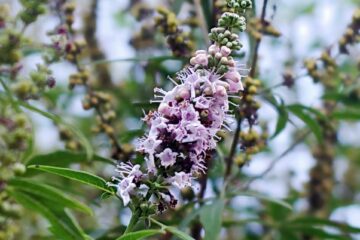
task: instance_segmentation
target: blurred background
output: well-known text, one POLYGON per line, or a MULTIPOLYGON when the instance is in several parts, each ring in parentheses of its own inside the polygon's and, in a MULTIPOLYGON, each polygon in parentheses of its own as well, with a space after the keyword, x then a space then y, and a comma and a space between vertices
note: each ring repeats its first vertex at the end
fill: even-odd
MULTIPOLYGON (((136 138, 143 135, 145 128, 141 120, 144 111, 156 108, 156 104, 150 104, 155 86, 172 87, 166 76, 172 76, 182 68, 195 49, 204 49, 208 46, 203 31, 215 25, 217 12, 213 9, 222 1, 202 1, 202 10, 205 16, 205 25, 192 1, 170 0, 166 1, 126 0, 76 0, 73 26, 75 40, 86 41, 90 50, 86 50, 81 59, 81 64, 90 69, 90 85, 111 95, 116 118, 112 123, 119 142, 130 149, 136 138), (157 11, 159 6, 175 14, 184 45, 171 47, 171 41, 156 18, 163 15, 157 11)), ((273 135, 279 123, 280 116, 286 114, 279 110, 279 106, 296 104, 322 110, 327 89, 323 83, 309 74, 309 68, 304 61, 308 59, 318 59, 325 50, 336 60, 337 68, 335 75, 340 79, 351 76, 353 82, 351 86, 359 86, 360 47, 358 43, 347 46, 348 54, 342 54, 338 44, 352 20, 354 12, 360 5, 359 0, 306 0, 300 1, 268 0, 265 19, 272 28, 267 33, 261 32, 261 43, 258 50, 257 77, 262 83, 261 90, 273 96, 277 104, 259 96, 258 101, 262 103, 258 113, 259 126, 265 126, 269 136, 273 135), (290 76, 291 86, 284 85, 285 76, 290 76)), ((264 150, 251 155, 251 159, 241 168, 240 185, 251 182, 246 188, 280 199, 289 199, 296 213, 306 212, 309 208, 308 194, 311 171, 317 163, 314 153, 316 142, 313 134, 299 140, 299 136, 309 127, 303 119, 289 113, 286 126, 273 138, 268 138, 264 150)), ((337 141, 333 163, 333 180, 332 195, 326 200, 330 202, 326 218, 346 223, 360 229, 360 174, 360 119, 353 118, 349 122, 348 118, 336 122, 337 141)), ((41 99, 28 102, 40 109, 56 114, 82 131, 89 140, 95 152, 104 157, 111 157, 111 144, 107 135, 98 132, 94 110, 83 110, 83 100, 87 94, 87 89, 81 86, 69 89, 69 76, 79 71, 73 63, 66 61, 59 61, 48 65, 56 82, 56 87, 46 91, 41 99)), ((78 184, 73 185, 74 194, 88 201, 95 213, 93 217, 78 218, 81 226, 99 236, 120 223, 125 224, 129 221, 129 210, 121 208, 116 199, 100 201, 93 192, 80 190, 78 184)), ((34 142, 32 156, 43 155, 65 149, 77 152, 84 150, 73 136, 67 137, 59 124, 39 114, 25 110, 30 115, 33 126, 34 142)), ((59 23, 58 16, 49 10, 26 29, 24 35, 33 42, 20 62, 22 67, 18 75, 26 75, 44 61, 41 44, 52 44, 54 40, 49 34, 59 23)), ((257 38, 256 20, 261 14, 263 1, 256 0, 252 12, 248 14, 248 30, 240 35, 243 46, 237 57, 245 68, 250 68, 257 38)), ((237 219, 255 218, 268 208, 252 197, 239 196, 233 199, 231 205, 237 219)), ((113 166, 95 163, 90 165, 73 163, 72 167, 79 169, 88 169, 108 179, 114 174, 113 166)), ((247 223, 239 235, 247 239, 263 239, 264 225, 256 223, 247 223)), ((23 225, 27 233, 22 240, 32 235, 35 240, 40 228, 46 233, 44 220, 30 218, 28 223, 23 225)), ((15 17, 23 8, 18 0, 0 0, 0 4, 9 4, 10 15, 15 17)), ((224 149, 231 145, 231 133, 225 133, 224 149)), ((209 186, 204 197, 213 197, 217 192, 209 186)), ((360 235, 353 234, 341 239, 360 239, 360 235)), ((264 214, 264 218, 271 218, 276 222, 277 216, 271 214, 264 214)), ((215 177, 207 181, 215 185, 221 180, 215 177)), ((60 186, 65 183, 55 178, 54 183, 60 186)), ((328 232, 337 232, 329 227, 328 232)), ((354 105, 357 112, 360 105, 354 105)), ((273 239, 292 239, 288 238, 268 238, 273 239)))

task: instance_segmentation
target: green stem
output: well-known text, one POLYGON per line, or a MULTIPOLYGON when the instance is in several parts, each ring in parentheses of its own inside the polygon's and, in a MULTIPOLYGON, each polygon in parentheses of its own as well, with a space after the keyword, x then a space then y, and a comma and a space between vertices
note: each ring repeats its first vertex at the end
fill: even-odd
POLYGON ((132 231, 133 227, 134 228, 138 221, 140 217, 141 211, 139 208, 137 209, 133 212, 133 213, 129 223, 124 233, 125 234, 126 234, 132 231))
POLYGON ((4 90, 11 104, 16 112, 20 112, 20 107, 19 109, 18 103, 17 105, 10 89, 6 84, 4 78, 0 76, 0 83, 4 90))

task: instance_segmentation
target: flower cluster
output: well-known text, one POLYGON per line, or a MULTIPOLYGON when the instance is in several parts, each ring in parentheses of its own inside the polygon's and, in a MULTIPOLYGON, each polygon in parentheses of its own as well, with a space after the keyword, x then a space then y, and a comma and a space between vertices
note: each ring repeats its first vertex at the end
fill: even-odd
POLYGON ((229 97, 238 97, 233 95, 244 89, 236 61, 230 56, 233 50, 238 50, 241 46, 237 34, 233 33, 234 28, 241 31, 245 30, 245 19, 234 12, 223 13, 218 22, 219 27, 210 33, 210 38, 213 42, 208 51, 202 50, 196 51, 195 55, 190 59, 190 66, 177 73, 176 79, 169 79, 176 85, 170 91, 155 87, 155 102, 159 103, 158 110, 149 112, 143 119, 150 129, 147 135, 137 141, 136 151, 144 155, 147 168, 146 172, 140 170, 140 165, 122 164, 117 169, 120 174, 120 178, 114 178, 110 186, 116 186, 118 194, 126 206, 131 200, 135 203, 140 201, 146 202, 154 195, 158 201, 158 210, 162 211, 168 206, 175 206, 177 202, 169 191, 170 186, 180 189, 193 186, 193 180, 205 172, 207 168, 207 159, 212 151, 216 148, 217 141, 221 139, 217 134, 223 128, 230 130, 229 124, 233 119, 229 109, 230 104, 229 97), (143 189, 147 189, 145 194, 141 194, 143 189))
POLYGON ((228 123, 233 119, 229 113, 229 93, 235 93, 242 89, 241 76, 236 69, 235 60, 227 61, 228 66, 226 74, 218 75, 215 67, 209 69, 209 59, 217 58, 221 59, 230 56, 231 50, 225 46, 211 45, 208 51, 197 51, 195 55, 190 61, 191 67, 179 72, 176 79, 181 82, 172 81, 177 85, 168 92, 160 88, 154 88, 156 102, 160 102, 157 111, 150 112, 144 119, 150 130, 147 135, 138 141, 136 150, 145 155, 147 174, 139 173, 139 164, 132 168, 121 165, 118 170, 121 174, 121 179, 115 178, 119 196, 123 199, 125 205, 129 202, 129 195, 136 192, 135 188, 136 184, 141 185, 142 180, 154 179, 161 175, 163 185, 174 186, 180 189, 192 185, 192 179, 206 171, 206 158, 210 151, 216 147, 216 143, 220 138, 216 133, 223 127, 229 129, 228 123), (128 169, 128 174, 123 174, 124 169, 128 169))

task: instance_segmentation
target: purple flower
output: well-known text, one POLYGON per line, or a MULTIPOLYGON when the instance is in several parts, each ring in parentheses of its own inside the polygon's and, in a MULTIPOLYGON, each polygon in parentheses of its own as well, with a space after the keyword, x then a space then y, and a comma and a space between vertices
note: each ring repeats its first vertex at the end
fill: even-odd
POLYGON ((156 137, 149 136, 148 138, 140 139, 140 141, 137 145, 136 151, 143 151, 151 155, 155 153, 155 149, 163 142, 161 140, 154 138, 156 137))
POLYGON ((202 50, 198 50, 197 52, 196 50, 195 56, 190 59, 190 63, 193 65, 198 65, 196 64, 203 66, 207 66, 208 64, 208 56, 206 52, 207 51, 202 50))
POLYGON ((191 122, 192 121, 196 121, 198 119, 199 115, 199 113, 194 109, 193 105, 189 104, 184 104, 181 108, 181 116, 183 121, 191 122))
POLYGON ((117 191, 117 195, 121 197, 125 206, 129 203, 130 199, 130 195, 133 193, 135 188, 136 188, 136 184, 134 184, 138 182, 142 179, 143 175, 143 174, 140 170, 140 165, 136 165, 134 166, 130 163, 125 164, 121 163, 122 164, 118 165, 115 171, 119 173, 120 177, 121 178, 113 177, 112 176, 112 180, 118 182, 116 183, 107 183, 108 186, 112 186, 116 187, 117 191))
POLYGON ((204 96, 200 96, 194 99, 195 105, 196 108, 203 109, 208 109, 211 101, 208 98, 207 100, 204 96))
POLYGON ((174 165, 175 161, 176 163, 176 158, 178 154, 179 153, 173 152, 170 148, 166 148, 164 151, 159 154, 155 155, 160 159, 162 166, 167 167, 174 165))
POLYGON ((130 176, 132 177, 125 178, 118 184, 117 193, 122 199, 125 207, 126 206, 127 206, 130 201, 130 193, 134 190, 136 186, 133 182, 134 176, 130 176))
POLYGON ((170 183, 180 189, 190 186, 191 186, 191 182, 192 178, 189 174, 182 172, 176 172, 174 177, 173 177, 169 179, 169 183, 170 183))
POLYGON ((194 66, 178 72, 176 85, 172 90, 166 91, 160 88, 155 88, 155 102, 159 103, 158 111, 150 112, 144 119, 150 128, 147 136, 140 139, 137 144, 136 150, 144 155, 147 168, 147 173, 141 173, 139 164, 134 166, 130 165, 119 167, 120 179, 115 178, 119 196, 127 203, 134 191, 141 191, 134 186, 139 186, 160 173, 166 184, 170 184, 178 188, 192 186, 192 179, 206 171, 205 159, 216 147, 216 143, 220 138, 216 135, 222 127, 229 129, 227 124, 229 119, 229 105, 228 94, 237 92, 242 89, 241 76, 236 70, 236 63, 231 57, 227 58, 230 64, 228 72, 222 75, 217 74, 215 69, 207 69, 209 56, 218 59, 229 56, 231 52, 230 48, 211 45, 208 52, 198 50, 190 62, 194 66))

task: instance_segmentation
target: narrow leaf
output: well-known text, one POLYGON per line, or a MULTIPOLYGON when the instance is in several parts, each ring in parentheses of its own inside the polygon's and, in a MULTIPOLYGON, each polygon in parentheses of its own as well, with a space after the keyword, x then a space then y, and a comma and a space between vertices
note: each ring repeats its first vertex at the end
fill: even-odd
POLYGON ((322 140, 322 133, 321 128, 316 120, 311 117, 309 113, 305 113, 304 110, 306 108, 304 108, 299 105, 290 105, 286 107, 295 115, 305 123, 313 133, 319 142, 323 141, 322 140))
POLYGON ((30 165, 32 166, 28 166, 28 168, 36 169, 42 171, 51 173, 57 175, 83 183, 94 187, 109 193, 114 193, 113 190, 106 185, 106 181, 102 178, 84 171, 74 170, 73 169, 56 167, 40 165, 30 165))
POLYGON ((282 130, 284 130, 287 124, 288 120, 288 114, 284 107, 279 107, 278 110, 278 115, 279 115, 275 130, 275 131, 271 137, 271 138, 275 138, 282 130))
POLYGON ((194 240, 193 238, 184 232, 181 231, 174 227, 168 226, 167 226, 156 220, 152 218, 149 218, 150 220, 151 221, 158 225, 164 230, 169 232, 183 240, 194 240))
POLYGON ((252 197, 257 198, 261 200, 270 202, 286 208, 290 210, 292 210, 293 209, 291 205, 288 203, 282 200, 277 199, 261 194, 262 193, 253 192, 247 191, 249 192, 240 192, 232 193, 231 192, 230 197, 243 196, 252 197))
POLYGON ((194 240, 194 238, 193 238, 184 232, 181 231, 174 227, 170 227, 168 226, 163 229, 171 233, 179 238, 183 240, 194 240))
POLYGON ((299 225, 318 226, 328 226, 337 228, 341 231, 349 233, 360 233, 360 228, 349 225, 344 223, 331 220, 318 218, 314 217, 300 217, 295 219, 290 222, 288 222, 288 224, 293 225, 299 225))
MULTIPOLYGON (((40 202, 28 195, 20 192, 9 191, 9 192, 14 199, 19 203, 30 210, 35 211, 39 213, 45 217, 47 219, 48 219, 52 226, 51 228, 58 234, 56 235, 61 235, 62 239, 67 240, 74 240, 79 239, 79 238, 75 236, 74 235, 69 228, 60 221, 59 220, 52 212, 52 211, 40 203, 40 202)), ((81 237, 80 239, 84 239, 81 237)))
POLYGON ((31 111, 39 114, 51 120, 55 123, 57 124, 61 124, 65 126, 75 134, 81 143, 84 147, 86 151, 88 160, 92 158, 93 152, 92 146, 88 140, 80 130, 72 125, 66 122, 59 116, 55 114, 48 112, 46 112, 29 104, 25 102, 19 101, 17 101, 18 104, 23 107, 31 111))
POLYGON ((343 120, 356 121, 360 120, 360 112, 351 111, 347 110, 349 111, 339 111, 333 112, 331 116, 336 119, 343 120))
POLYGON ((60 191, 55 188, 45 184, 39 183, 32 181, 31 182, 27 180, 19 178, 12 178, 8 183, 9 185, 14 187, 15 189, 35 195, 41 197, 41 198, 50 200, 61 206, 79 210, 92 215, 92 211, 89 207, 75 199, 68 196, 64 194, 60 191))
POLYGON ((211 203, 212 204, 205 205, 201 208, 200 215, 200 221, 202 224, 204 228, 205 232, 205 240, 214 240, 218 239, 219 234, 220 234, 222 222, 222 213, 224 206, 224 201, 221 199, 216 199, 216 200, 211 203))
POLYGON ((28 160, 27 165, 35 165, 35 164, 51 166, 64 167, 66 167, 73 163, 79 163, 88 162, 97 161, 110 164, 114 164, 114 162, 110 159, 105 158, 97 155, 93 155, 90 161, 87 158, 86 154, 82 153, 76 153, 68 151, 57 151, 47 154, 39 155, 35 156, 28 160))
POLYGON ((153 236, 159 234, 161 234, 166 233, 163 230, 159 229, 151 229, 147 230, 143 230, 135 232, 133 232, 123 235, 115 240, 139 240, 143 239, 147 237, 153 236))

